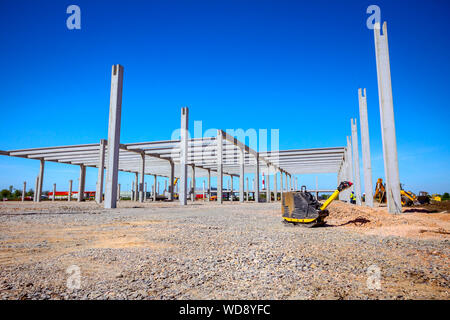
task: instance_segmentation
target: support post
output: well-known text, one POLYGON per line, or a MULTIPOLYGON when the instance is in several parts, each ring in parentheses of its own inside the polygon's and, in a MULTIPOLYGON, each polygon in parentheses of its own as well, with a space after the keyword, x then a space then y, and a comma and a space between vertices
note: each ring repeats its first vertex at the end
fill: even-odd
POLYGON ((277 185, 277 172, 275 167, 273 167, 274 173, 274 202, 277 202, 278 201, 277 196, 278 192, 277 185))
POLYGON ((270 183, 270 167, 268 164, 267 168, 266 183, 266 202, 269 203, 271 202, 271 198, 270 183))
MULTIPOLYGON (((347 168, 346 170, 347 180, 352 182, 353 183, 354 183, 353 169, 352 151, 352 144, 351 140, 349 136, 347 136, 346 160, 347 168)), ((346 190, 347 200, 349 203, 350 201, 350 195, 354 188, 354 184, 351 187, 346 190)))
POLYGON ((283 198, 284 191, 283 188, 283 171, 280 170, 279 173, 280 171, 280 199, 282 202, 283 198))
POLYGON ((255 172, 255 202, 258 203, 259 201, 259 188, 260 180, 259 173, 260 175, 259 158, 259 153, 257 153, 255 159, 256 159, 255 172))
POLYGON ((208 197, 209 202, 211 198, 211 171, 209 168, 208 170, 207 187, 208 197))
POLYGON ((374 32, 378 85, 380 112, 382 135, 384 161, 386 182, 386 188, 388 211, 391 213, 397 214, 402 212, 400 189, 400 184, 398 162, 396 137, 394 113, 393 108, 393 100, 391 80, 389 54, 387 28, 387 23, 383 22, 383 32, 382 36, 379 22, 375 24, 374 32))
POLYGON ((196 197, 196 193, 195 189, 196 185, 195 172, 195 167, 196 166, 192 165, 192 193, 191 198, 192 202, 194 202, 196 197))
POLYGON ((35 188, 33 197, 33 201, 36 202, 37 202, 37 197, 39 186, 39 176, 36 177, 35 188))
POLYGON ((155 173, 154 177, 153 192, 153 201, 155 201, 156 203, 157 197, 157 176, 155 173))
POLYGON ((56 183, 53 184, 53 188, 52 201, 54 202, 56 198, 56 183))
POLYGON ((135 172, 135 178, 134 182, 135 184, 135 188, 134 199, 132 200, 137 201, 138 201, 139 187, 139 173, 137 172, 135 172))
POLYGON ((25 201, 26 187, 26 182, 23 183, 23 188, 21 201, 23 202, 25 201))
POLYGON ((359 153, 359 149, 358 147, 359 143, 357 131, 357 126, 356 119, 351 119, 352 142, 352 155, 354 163, 354 179, 356 202, 357 206, 362 204, 361 199, 361 191, 360 174, 359 153))
POLYGON ((202 192, 202 200, 205 201, 206 195, 205 185, 205 181, 203 181, 202 186, 203 187, 202 192))
POLYGON ((180 176, 179 182, 180 186, 179 199, 181 205, 187 205, 187 168, 188 146, 188 115, 189 111, 187 107, 181 108, 181 116, 180 139, 180 172, 179 176, 180 176))
POLYGON ((68 196, 68 200, 70 203, 72 196, 72 188, 73 180, 69 180, 69 187, 68 196))
POLYGON ((97 185, 95 199, 98 204, 102 203, 103 199, 103 191, 104 175, 105 153, 106 142, 105 138, 100 140, 99 151, 99 155, 98 172, 97 185))
POLYGON ((45 163, 44 159, 40 159, 40 163, 39 180, 37 194, 37 196, 36 201, 39 202, 41 201, 42 191, 43 184, 44 170, 45 163))
POLYGON ((121 188, 121 184, 118 184, 117 197, 117 201, 120 201, 121 200, 120 196, 121 188))
POLYGON ((223 176, 223 135, 221 130, 217 130, 217 199, 218 203, 222 204, 222 196, 223 176))
POLYGON ((79 184, 78 198, 78 202, 84 201, 85 184, 86 168, 84 165, 80 165, 79 184))
POLYGON ((362 147, 363 169, 364 180, 365 198, 365 205, 373 208, 373 187, 372 176, 371 161, 370 146, 369 133, 368 122, 367 101, 366 90, 364 87, 364 94, 363 96, 361 87, 358 91, 360 118, 361 145, 362 147))
POLYGON ((144 202, 144 192, 145 174, 145 153, 142 153, 141 156, 140 178, 139 189, 139 202, 144 202))
POLYGON ((120 133, 121 119, 122 93, 124 67, 118 64, 112 66, 111 84, 109 117, 108 138, 108 153, 106 177, 106 184, 104 208, 116 208, 117 204, 117 186, 118 182, 119 160, 120 133))
POLYGON ((239 185, 239 200, 241 203, 244 202, 244 178, 245 170, 244 172, 245 154, 245 150, 242 148, 240 148, 239 151, 239 162, 240 166, 239 185))
POLYGON ((233 190, 234 192, 233 188, 234 190, 233 185, 233 177, 234 176, 230 175, 230 184, 229 197, 231 202, 233 202, 233 190))
POLYGON ((174 197, 174 188, 175 190, 174 182, 175 178, 174 176, 174 172, 175 166, 173 162, 171 160, 170 165, 170 173, 169 190, 169 200, 172 201, 173 201, 174 197))
POLYGON ((144 203, 147 199, 147 182, 145 182, 144 185, 145 185, 144 188, 144 203))
POLYGON ((246 200, 248 203, 249 199, 249 180, 247 176, 246 181, 246 200))

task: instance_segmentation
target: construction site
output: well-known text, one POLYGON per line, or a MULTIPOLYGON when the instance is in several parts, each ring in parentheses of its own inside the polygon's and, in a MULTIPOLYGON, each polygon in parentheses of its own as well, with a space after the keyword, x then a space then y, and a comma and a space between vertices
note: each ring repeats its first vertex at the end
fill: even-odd
POLYGON ((297 299, 449 299, 450 201, 443 196, 422 191, 416 194, 403 188, 399 171, 393 97, 386 22, 376 24, 373 30, 379 102, 380 117, 384 170, 383 179, 372 174, 366 88, 353 88, 358 104, 353 118, 348 119, 348 135, 341 137, 342 145, 320 148, 282 149, 277 138, 272 136, 271 148, 254 148, 250 137, 237 130, 212 129, 213 134, 196 137, 189 126, 192 109, 183 106, 178 114, 180 127, 167 128, 167 138, 174 131, 179 133, 176 139, 124 142, 121 138, 121 118, 127 107, 122 105, 126 65, 114 64, 111 71, 108 135, 85 144, 39 147, 5 150, 0 144, 0 156, 27 159, 40 165, 34 181, 24 181, 16 197, 0 201, 0 299, 58 299, 274 299, 278 300, 297 299), (80 171, 78 181, 68 180, 65 186, 53 184, 52 190, 43 191, 48 162, 75 167, 80 171), (301 175, 335 174, 337 188, 305 188, 301 175), (86 168, 97 169, 96 190, 86 190, 86 168), (119 171, 134 179, 129 187, 119 183, 119 171))

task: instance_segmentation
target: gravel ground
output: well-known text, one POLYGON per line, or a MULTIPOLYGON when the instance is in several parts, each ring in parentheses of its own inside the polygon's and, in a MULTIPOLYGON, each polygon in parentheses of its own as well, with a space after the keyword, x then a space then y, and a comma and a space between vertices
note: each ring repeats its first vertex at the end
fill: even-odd
POLYGON ((280 204, 227 203, 223 205, 196 203, 181 209, 176 203, 138 204, 122 200, 119 209, 107 211, 92 203, 52 203, 0 204, 0 299, 449 299, 449 238, 424 239, 368 234, 345 226, 344 220, 321 228, 310 229, 281 223, 280 204), (74 277, 66 268, 75 265, 80 269, 80 289, 69 289, 66 283, 74 277), (381 288, 368 286, 375 275, 369 270, 379 270, 381 288))

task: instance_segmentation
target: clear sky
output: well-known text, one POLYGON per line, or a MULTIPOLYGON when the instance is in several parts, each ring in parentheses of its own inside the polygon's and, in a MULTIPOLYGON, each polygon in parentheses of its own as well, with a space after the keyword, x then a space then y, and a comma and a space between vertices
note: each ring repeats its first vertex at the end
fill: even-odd
MULTIPOLYGON (((373 3, 381 7, 381 21, 387 21, 400 173, 400 178, 406 189, 441 193, 450 191, 450 136, 449 132, 450 94, 450 1, 436 1, 322 1, 228 1, 110 1, 42 1, 2 0, 0 4, 0 107, 0 150, 88 143, 95 143, 107 136, 111 65, 119 63, 125 67, 121 139, 122 143, 167 139, 180 122, 179 115, 181 106, 189 105, 191 126, 194 120, 203 120, 203 128, 280 129, 280 149, 344 146, 350 131, 350 117, 359 118, 357 88, 367 88, 373 179, 384 177, 373 31, 366 28, 366 8, 373 3), (68 30, 66 7, 76 3, 81 9, 81 30, 68 30)), ((38 161, 0 156, 0 189, 13 185, 20 189, 24 180, 33 188, 39 165, 38 161)), ((78 168, 70 165, 47 163, 43 190, 50 190, 53 182, 67 190, 68 179, 73 179, 77 189, 78 168)), ((331 188, 336 186, 336 175, 319 176, 319 187, 331 188)), ((86 190, 95 190, 96 169, 87 169, 86 190)), ((315 176, 302 176, 300 180, 311 188, 315 185, 315 176)), ((124 187, 135 178, 130 174, 120 174, 120 181, 124 187)))

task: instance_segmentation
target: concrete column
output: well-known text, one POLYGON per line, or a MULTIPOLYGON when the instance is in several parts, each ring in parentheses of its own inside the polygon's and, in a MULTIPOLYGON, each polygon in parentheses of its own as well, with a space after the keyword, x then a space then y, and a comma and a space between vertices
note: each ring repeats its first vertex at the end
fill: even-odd
POLYGON ((207 184, 208 200, 212 199, 211 198, 211 170, 209 169, 207 170, 208 172, 207 184))
MULTIPOLYGON (((345 160, 347 166, 346 171, 347 181, 352 181, 350 182, 354 183, 353 169, 352 150, 352 144, 351 140, 349 136, 347 136, 347 137, 346 160, 346 162, 345 160)), ((354 190, 354 186, 353 184, 350 188, 346 189, 346 200, 350 202, 350 193, 354 190)))
POLYGON ((274 202, 275 202, 279 201, 277 199, 278 188, 277 190, 277 171, 275 167, 273 167, 274 171, 274 202))
POLYGON ((118 184, 117 197, 117 201, 120 201, 120 196, 121 188, 121 184, 118 184))
POLYGON ((180 186, 179 199, 181 205, 187 205, 187 167, 188 145, 188 115, 189 111, 187 107, 181 109, 181 114, 180 147, 180 172, 179 176, 180 176, 179 182, 180 186))
POLYGON ((244 168, 245 160, 245 150, 241 148, 239 150, 239 162, 240 166, 239 179, 239 200, 241 203, 244 202, 244 176, 245 172, 244 168))
POLYGON ((195 168, 194 164, 193 166, 192 164, 192 191, 191 200, 194 201, 195 201, 196 195, 195 187, 196 187, 195 169, 195 168))
POLYGON ((255 202, 258 203, 259 201, 259 188, 260 180, 259 173, 260 175, 259 158, 259 154, 257 154, 256 158, 255 156, 256 162, 255 169, 255 202))
POLYGON ((376 22, 374 31, 376 58, 379 97, 380 113, 382 133, 383 149, 385 171, 388 212, 392 213, 401 213, 402 211, 398 162, 396 136, 395 123, 393 107, 393 99, 391 81, 387 28, 387 23, 383 22, 383 33, 381 36, 380 24, 376 22))
POLYGON ((234 176, 230 175, 230 185, 231 187, 229 193, 230 201, 233 202, 233 190, 234 192, 233 183, 233 177, 234 176))
POLYGON ((147 199, 147 182, 145 182, 144 185, 144 203, 147 199))
POLYGON ((169 193, 169 199, 171 202, 174 198, 174 188, 175 190, 174 182, 175 178, 174 173, 175 165, 171 160, 170 165, 170 170, 169 193))
POLYGON ((356 119, 351 119, 352 142, 352 155, 354 163, 354 179, 356 202, 357 206, 362 204, 361 197, 361 192, 360 173, 359 154, 359 150, 358 146, 359 144, 356 119))
POLYGON ((68 196, 68 200, 70 203, 72 196, 72 188, 73 180, 69 180, 69 187, 68 196))
POLYGON ((266 183, 266 202, 269 203, 271 202, 271 198, 270 183, 270 167, 268 164, 267 168, 266 183))
POLYGON ((218 203, 222 204, 222 196, 223 176, 223 135, 221 130, 217 130, 217 199, 218 203))
POLYGON ((167 189, 167 180, 164 180, 164 192, 165 194, 168 190, 167 189))
POLYGON ((39 185, 39 176, 36 177, 35 188, 33 197, 33 201, 36 202, 37 202, 37 197, 39 185))
POLYGON ((204 182, 203 180, 202 187, 203 187, 202 192, 203 190, 202 196, 202 200, 205 201, 206 197, 205 180, 204 182))
POLYGON ((134 189, 135 183, 134 179, 131 184, 131 193, 130 200, 133 201, 134 201, 135 197, 135 191, 134 189))
POLYGON ((39 180, 37 194, 37 196, 36 201, 39 202, 41 201, 42 191, 43 184, 44 170, 45 163, 44 159, 40 159, 40 163, 39 180))
POLYGON ((139 173, 137 172, 135 172, 135 176, 134 185, 135 183, 134 189, 135 191, 133 200, 136 201, 138 201, 139 187, 139 173))
POLYGON ((26 182, 24 182, 23 185, 23 189, 21 201, 23 201, 21 202, 25 201, 26 187, 26 182))
POLYGON ((280 199, 282 202, 284 192, 283 187, 283 173, 280 169, 279 173, 280 171, 280 199))
POLYGON ((360 118, 360 123, 361 141, 363 164, 364 185, 365 193, 365 205, 373 208, 373 187, 372 178, 371 159, 370 148, 369 133, 368 122, 367 101, 366 90, 364 87, 364 94, 363 96, 361 87, 358 91, 359 104, 360 118))
POLYGON ((117 198, 118 170, 119 172, 119 153, 120 137, 121 115, 122 95, 123 79, 124 67, 118 64, 112 67, 110 102, 109 118, 108 137, 108 155, 107 162, 105 199, 104 208, 116 208, 117 198))
POLYGON ((53 186, 53 188, 52 201, 55 201, 56 197, 56 183, 54 183, 53 186))
POLYGON ((144 202, 144 193, 145 175, 145 153, 141 154, 141 159, 140 174, 139 193, 139 202, 144 202))
POLYGON ((246 201, 249 201, 249 181, 247 176, 246 181, 246 201))
POLYGON ((157 196, 159 194, 160 188, 160 183, 158 180, 157 185, 157 196))
POLYGON ((80 165, 79 183, 78 198, 78 202, 84 201, 85 184, 86 168, 84 165, 80 165))
POLYGON ((156 201, 157 199, 157 175, 154 175, 154 179, 153 192, 153 201, 156 201))
POLYGON ((105 154, 106 142, 105 138, 100 140, 99 149, 99 162, 97 168, 98 166, 98 175, 96 189, 95 201, 99 204, 102 203, 103 199, 103 190, 104 176, 105 154))

